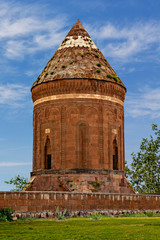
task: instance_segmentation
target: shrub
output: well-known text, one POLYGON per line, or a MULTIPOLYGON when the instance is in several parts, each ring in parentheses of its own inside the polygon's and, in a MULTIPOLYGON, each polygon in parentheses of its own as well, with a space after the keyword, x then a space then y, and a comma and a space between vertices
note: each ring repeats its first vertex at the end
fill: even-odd
POLYGON ((8 207, 0 209, 0 220, 3 221, 12 221, 12 215, 14 211, 12 211, 10 207, 8 207))
POLYGON ((101 184, 97 181, 92 185, 95 187, 99 187, 100 185, 101 184))
POLYGON ((66 66, 64 65, 62 65, 63 70, 66 66))
POLYGON ((154 213, 152 212, 145 212, 146 216, 151 217, 155 216, 154 215, 154 213))
POLYGON ((57 220, 64 220, 66 212, 66 210, 63 211, 59 211, 59 207, 56 208, 57 220))
POLYGON ((128 213, 123 213, 122 217, 131 217, 132 215, 132 213, 130 212, 128 213))
POLYGON ((45 78, 48 74, 47 72, 45 75, 45 78))
POLYGON ((96 221, 99 220, 100 220, 101 216, 99 213, 96 212, 92 213, 91 218, 91 219, 96 221))
POLYGON ((97 69, 96 72, 99 73, 101 72, 101 69, 97 69))
POLYGON ((111 79, 114 79, 117 83, 119 81, 118 77, 114 74, 115 75, 108 74, 107 77, 111 79))
POLYGON ((81 54, 81 57, 84 57, 84 54, 81 54))
POLYGON ((3 215, 0 213, 0 223, 2 221, 6 222, 7 220, 7 216, 3 215))
POLYGON ((99 58, 99 54, 96 54, 95 57, 98 58, 99 58))
POLYGON ((101 67, 101 64, 99 63, 96 65, 99 67, 101 67))
POLYGON ((53 71, 49 74, 53 75, 55 73, 53 71))

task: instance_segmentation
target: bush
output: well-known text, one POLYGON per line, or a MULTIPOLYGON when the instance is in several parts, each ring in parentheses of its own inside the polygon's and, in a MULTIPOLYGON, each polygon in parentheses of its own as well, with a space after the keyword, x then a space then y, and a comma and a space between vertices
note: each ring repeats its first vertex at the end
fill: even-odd
POLYGON ((101 72, 101 69, 97 69, 96 72, 99 73, 101 72))
POLYGON ((145 215, 149 217, 153 217, 154 215, 154 213, 152 212, 145 212, 145 215))
POLYGON ((99 67, 101 67, 101 64, 99 63, 96 65, 99 67))
POLYGON ((3 221, 12 221, 13 219, 12 220, 12 215, 14 211, 12 211, 10 207, 6 207, 8 208, 4 208, 0 209, 0 220, 3 221))
POLYGON ((6 222, 7 220, 7 216, 3 215, 0 213, 0 221, 2 221, 6 222))
POLYGON ((132 215, 132 213, 128 212, 130 213, 123 213, 122 217, 131 217, 132 215))
POLYGON ((95 212, 93 214, 92 212, 91 219, 96 221, 100 220, 101 216, 99 213, 95 212))
POLYGON ((56 210, 57 220, 64 220, 66 212, 66 210, 62 211, 59 211, 59 207, 57 207, 56 210))
POLYGON ((117 83, 119 81, 118 77, 114 74, 113 75, 109 74, 106 76, 111 79, 114 79, 117 83))

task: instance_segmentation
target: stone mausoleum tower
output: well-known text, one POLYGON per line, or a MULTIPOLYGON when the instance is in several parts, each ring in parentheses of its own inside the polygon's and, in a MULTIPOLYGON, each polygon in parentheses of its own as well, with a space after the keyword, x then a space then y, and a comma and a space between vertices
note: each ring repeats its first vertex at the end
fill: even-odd
POLYGON ((34 108, 33 119, 33 170, 31 174, 31 183, 26 190, 43 191, 99 192, 110 193, 133 193, 125 177, 124 166, 124 103, 126 88, 83 27, 79 20, 78 20, 59 47, 31 88, 34 108))

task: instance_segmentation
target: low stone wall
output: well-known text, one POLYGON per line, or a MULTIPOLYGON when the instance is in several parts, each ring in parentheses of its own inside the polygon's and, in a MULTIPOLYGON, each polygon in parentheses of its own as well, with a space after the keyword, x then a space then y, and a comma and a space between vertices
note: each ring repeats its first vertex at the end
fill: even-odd
POLYGON ((61 210, 76 211, 95 210, 99 211, 100 210, 155 210, 160 210, 160 195, 128 194, 114 194, 92 193, 80 193, 58 192, 48 192, 42 191, 44 192, 0 192, 0 207, 9 207, 17 213, 19 212, 24 213, 51 211, 55 211, 57 207, 61 210))

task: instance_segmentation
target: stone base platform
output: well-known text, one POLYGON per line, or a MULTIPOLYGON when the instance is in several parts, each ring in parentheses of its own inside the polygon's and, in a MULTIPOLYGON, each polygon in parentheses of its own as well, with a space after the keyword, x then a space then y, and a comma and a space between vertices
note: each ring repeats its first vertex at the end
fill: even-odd
POLYGON ((32 180, 30 185, 29 183, 25 190, 26 191, 56 191, 75 192, 90 193, 94 192, 109 193, 125 193, 127 194, 134 193, 130 185, 125 177, 124 171, 103 170, 81 169, 72 169, 70 170, 47 170, 32 172, 31 175, 32 180))

